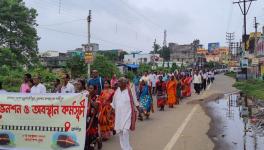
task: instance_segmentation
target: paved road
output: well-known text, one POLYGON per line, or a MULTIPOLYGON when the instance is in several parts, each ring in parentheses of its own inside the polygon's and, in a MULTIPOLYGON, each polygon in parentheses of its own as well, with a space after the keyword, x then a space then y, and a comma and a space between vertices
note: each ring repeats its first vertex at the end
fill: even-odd
MULTIPOLYGON (((146 120, 142 122, 138 122, 136 131, 131 133, 130 140, 132 146, 134 150, 212 150, 214 146, 213 142, 208 138, 207 133, 209 129, 210 119, 206 114, 198 102, 211 95, 236 91, 236 89, 232 87, 234 80, 230 78, 223 75, 217 75, 216 78, 215 83, 211 85, 209 89, 205 92, 200 95, 192 94, 192 96, 184 100, 181 105, 179 105, 172 109, 166 108, 165 112, 161 112, 157 111, 150 116, 150 120, 146 120)), ((103 150, 120 150, 118 136, 114 136, 108 141, 103 143, 103 150)))

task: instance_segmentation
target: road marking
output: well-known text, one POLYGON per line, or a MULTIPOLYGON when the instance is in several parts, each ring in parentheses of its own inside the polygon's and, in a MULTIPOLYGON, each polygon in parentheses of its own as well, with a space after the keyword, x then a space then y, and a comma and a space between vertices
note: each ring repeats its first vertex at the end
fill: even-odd
POLYGON ((177 130, 173 136, 170 141, 163 150, 172 150, 173 146, 175 145, 178 140, 180 136, 184 130, 188 123, 191 119, 195 111, 197 110, 198 106, 199 105, 195 105, 192 109, 190 113, 189 113, 187 117, 181 125, 177 130))

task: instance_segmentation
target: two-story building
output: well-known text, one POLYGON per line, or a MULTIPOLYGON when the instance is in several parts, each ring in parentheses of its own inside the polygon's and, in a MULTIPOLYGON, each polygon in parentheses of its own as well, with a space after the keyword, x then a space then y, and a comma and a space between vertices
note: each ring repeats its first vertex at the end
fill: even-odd
POLYGON ((132 53, 125 55, 124 56, 124 60, 123 60, 125 64, 138 64, 136 65, 143 64, 147 64, 152 62, 156 62, 155 63, 159 61, 160 59, 160 55, 158 54, 144 54, 140 52, 132 52, 132 53))

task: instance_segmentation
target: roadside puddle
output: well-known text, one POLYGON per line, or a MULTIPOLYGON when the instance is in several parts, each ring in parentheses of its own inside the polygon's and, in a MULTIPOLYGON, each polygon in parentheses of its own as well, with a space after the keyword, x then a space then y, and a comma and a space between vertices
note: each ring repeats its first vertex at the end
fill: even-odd
POLYGON ((254 105, 256 103, 247 99, 245 102, 245 98, 240 96, 241 95, 236 93, 234 94, 227 94, 221 99, 204 103, 203 105, 208 115, 211 117, 212 121, 210 125, 211 126, 208 135, 213 141, 216 145, 215 149, 224 150, 264 150, 264 113, 263 109, 254 105), (244 107, 249 105, 251 107, 244 107))

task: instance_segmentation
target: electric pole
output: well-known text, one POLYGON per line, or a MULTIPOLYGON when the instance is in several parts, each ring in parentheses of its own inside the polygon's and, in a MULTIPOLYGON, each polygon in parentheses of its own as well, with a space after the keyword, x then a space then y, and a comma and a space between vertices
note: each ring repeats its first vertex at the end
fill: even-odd
MULTIPOLYGON (((233 4, 238 4, 240 8, 241 12, 244 17, 244 31, 242 40, 244 44, 244 51, 248 50, 247 49, 247 42, 248 38, 247 31, 247 15, 251 6, 251 5, 253 1, 258 1, 256 0, 240 0, 237 2, 233 2, 233 4), (242 9, 241 3, 243 3, 243 7, 242 9), (247 4, 247 3, 249 3, 248 7, 247 4)), ((246 80, 248 79, 247 72, 247 68, 242 68, 242 72, 244 72, 246 76, 246 80)))
POLYGON ((167 47, 167 30, 164 30, 164 34, 163 47, 167 47))
POLYGON ((88 44, 90 47, 90 40, 91 36, 90 31, 91 17, 91 10, 89 10, 89 14, 87 18, 88 26, 88 44))
POLYGON ((229 51, 232 59, 233 53, 233 43, 235 35, 234 31, 233 33, 226 33, 226 39, 229 47, 229 51))
MULTIPOLYGON (((91 10, 89 10, 89 14, 87 18, 88 26, 88 43, 86 51, 89 52, 91 47, 90 48, 90 43, 91 35, 90 31, 91 17, 91 10)), ((87 63, 87 76, 89 80, 90 78, 90 63, 87 63)))
POLYGON ((244 29, 243 38, 242 37, 244 44, 244 50, 246 51, 247 48, 246 43, 248 39, 247 32, 247 23, 246 25, 247 21, 247 15, 251 6, 251 5, 253 1, 258 1, 256 0, 240 0, 237 2, 233 2, 233 4, 238 4, 242 13, 242 14, 244 17, 244 27, 243 25, 244 29), (243 3, 243 6, 241 6, 241 3, 243 3), (249 3, 249 6, 247 6, 247 3, 249 3))
POLYGON ((258 27, 259 23, 257 23, 257 19, 258 18, 254 17, 254 21, 255 35, 255 40, 254 51, 255 57, 257 53, 257 37, 258 27))

